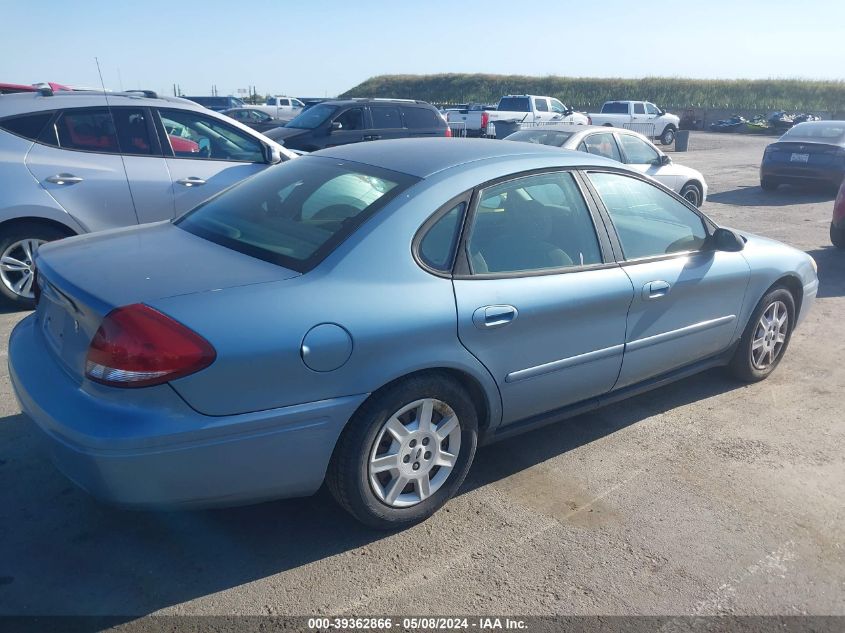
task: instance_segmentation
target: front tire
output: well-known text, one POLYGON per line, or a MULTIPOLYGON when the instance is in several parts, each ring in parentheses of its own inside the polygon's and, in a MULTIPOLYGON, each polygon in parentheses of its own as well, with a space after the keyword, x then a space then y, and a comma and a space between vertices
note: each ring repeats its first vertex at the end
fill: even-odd
POLYGON ((675 142, 676 133, 676 129, 672 126, 667 126, 664 130, 660 138, 661 145, 670 145, 675 142))
POLYGON ((682 189, 680 193, 681 196, 697 208, 701 206, 703 195, 701 190, 695 183, 687 183, 682 189))
POLYGON ((845 226, 838 228, 831 223, 830 228, 830 237, 832 244, 836 247, 840 249, 845 249, 845 226))
POLYGON ((35 222, 21 222, 13 225, 0 233, 0 297, 5 304, 22 310, 35 308, 34 288, 34 268, 33 261, 36 249, 42 244, 68 236, 57 228, 52 226, 35 222))
POLYGON ((790 341, 795 321, 795 302, 791 293, 785 287, 775 287, 760 300, 745 329, 729 366, 731 373, 737 378, 745 382, 756 382, 767 378, 775 369, 783 357, 790 341))
POLYGON ((407 527, 430 517, 456 493, 469 471, 477 447, 478 424, 476 411, 472 401, 460 386, 439 374, 423 374, 400 381, 373 394, 350 419, 338 442, 326 476, 328 488, 339 504, 362 523, 378 529, 397 529, 407 527))

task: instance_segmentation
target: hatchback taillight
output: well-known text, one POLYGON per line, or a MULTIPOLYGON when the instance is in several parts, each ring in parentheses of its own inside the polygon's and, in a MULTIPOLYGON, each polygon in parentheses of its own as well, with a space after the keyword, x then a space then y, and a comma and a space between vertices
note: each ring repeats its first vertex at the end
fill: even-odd
POLYGON ((148 306, 141 304, 134 304, 113 310, 105 317, 90 344, 86 362, 86 376, 93 381, 116 387, 141 387, 161 384, 196 372, 209 366, 216 359, 216 351, 205 339, 175 320, 148 306))

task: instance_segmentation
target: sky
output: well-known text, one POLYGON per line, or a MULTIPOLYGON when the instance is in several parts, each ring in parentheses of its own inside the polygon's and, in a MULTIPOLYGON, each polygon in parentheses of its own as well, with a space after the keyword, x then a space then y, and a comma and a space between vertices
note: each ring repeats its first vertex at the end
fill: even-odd
POLYGON ((687 0, 563 0, 521 3, 515 0, 298 0, 199 1, 195 0, 86 0, 0 0, 0 82, 28 84, 43 81, 98 87, 97 57, 107 89, 145 88, 171 94, 174 82, 185 95, 210 95, 213 84, 222 96, 255 85, 257 92, 310 97, 336 96, 374 75, 458 72, 594 77, 790 78, 845 79, 845 0, 708 0, 695 2, 687 0))

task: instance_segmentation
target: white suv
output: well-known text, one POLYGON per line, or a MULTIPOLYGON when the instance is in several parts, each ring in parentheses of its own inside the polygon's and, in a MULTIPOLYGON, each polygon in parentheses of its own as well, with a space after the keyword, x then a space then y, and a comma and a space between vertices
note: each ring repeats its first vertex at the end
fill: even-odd
POLYGON ((24 308, 33 305, 33 256, 38 244, 76 234, 170 219, 233 184, 274 164, 297 156, 275 142, 241 124, 184 99, 158 96, 150 91, 111 93, 82 91, 54 92, 46 87, 41 92, 0 95, 0 235, 0 296, 24 308))

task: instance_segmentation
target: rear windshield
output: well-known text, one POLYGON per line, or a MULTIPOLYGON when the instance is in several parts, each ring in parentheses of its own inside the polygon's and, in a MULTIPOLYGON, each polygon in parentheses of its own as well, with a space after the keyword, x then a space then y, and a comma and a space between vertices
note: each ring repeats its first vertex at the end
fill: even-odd
POLYGON ((785 140, 793 138, 818 138, 816 139, 840 143, 845 139, 845 122, 812 123, 800 123, 789 130, 783 137, 785 140))
POLYGON ((345 163, 318 157, 303 157, 263 172, 201 205, 175 221, 177 226, 196 235, 242 253, 301 272, 309 271, 327 256, 368 218, 418 179, 414 177, 357 163, 345 163))
POLYGON ((601 113, 610 114, 629 114, 629 104, 625 102, 606 102, 602 108, 601 113))
POLYGON ((510 112, 531 112, 530 103, 530 99, 527 97, 503 97, 500 101, 497 108, 499 111, 510 112))
POLYGON ((323 124, 338 110, 338 106, 319 104, 311 107, 303 111, 287 123, 285 127, 307 129, 315 129, 323 124))
POLYGON ((556 130, 536 129, 527 129, 518 131, 506 137, 505 140, 530 142, 533 143, 561 147, 574 133, 556 130))

